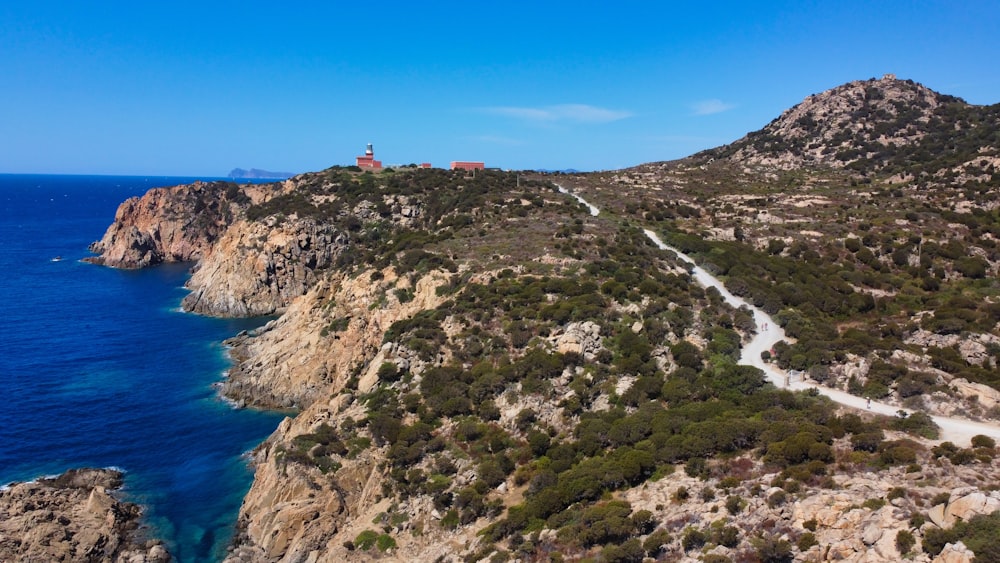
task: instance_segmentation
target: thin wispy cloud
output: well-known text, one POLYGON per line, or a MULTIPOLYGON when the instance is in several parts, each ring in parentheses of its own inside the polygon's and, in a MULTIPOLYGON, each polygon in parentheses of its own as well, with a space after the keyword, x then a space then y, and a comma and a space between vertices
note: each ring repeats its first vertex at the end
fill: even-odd
POLYGON ((736 104, 727 103, 717 99, 706 100, 700 101, 692 105, 695 115, 703 116, 704 115, 710 115, 724 112, 734 108, 736 104))
POLYGON ((525 107, 499 106, 480 108, 483 112, 527 121, 551 123, 559 122, 596 123, 607 123, 627 118, 633 116, 631 112, 604 108, 583 104, 562 104, 557 105, 538 107, 525 107))

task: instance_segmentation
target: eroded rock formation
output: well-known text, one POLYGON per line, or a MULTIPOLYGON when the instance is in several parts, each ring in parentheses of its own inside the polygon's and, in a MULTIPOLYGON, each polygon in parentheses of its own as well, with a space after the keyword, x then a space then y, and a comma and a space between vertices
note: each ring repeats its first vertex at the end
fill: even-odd
POLYGON ((94 263, 120 268, 140 268, 166 262, 192 261, 201 258, 209 247, 228 227, 237 209, 249 200, 244 192, 233 184, 222 182, 196 182, 189 185, 151 189, 141 197, 131 197, 119 206, 114 220, 100 241, 93 243, 89 249, 99 255, 84 260, 94 263))
POLYGON ((251 222, 239 221, 224 233, 200 262, 187 285, 192 291, 181 303, 185 310, 216 316, 243 317, 268 315, 283 310, 295 298, 304 294, 318 282, 318 272, 331 266, 338 255, 346 247, 346 237, 335 229, 310 219, 292 219, 280 221, 273 217, 264 222, 251 222))
POLYGON ((108 469, 80 469, 69 471, 57 477, 22 483, 15 483, 0 491, 0 561, 77 561, 96 562, 162 563, 172 560, 165 548, 156 541, 147 541, 140 526, 141 511, 139 505, 123 502, 110 493, 122 485, 122 473, 108 469))

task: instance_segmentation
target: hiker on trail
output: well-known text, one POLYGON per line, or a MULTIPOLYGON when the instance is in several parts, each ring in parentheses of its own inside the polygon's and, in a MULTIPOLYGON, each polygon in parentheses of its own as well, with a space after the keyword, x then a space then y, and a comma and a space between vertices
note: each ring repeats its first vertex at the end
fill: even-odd
POLYGON ((867 408, 870 409, 871 405, 871 398, 868 398, 867 401, 867 408))

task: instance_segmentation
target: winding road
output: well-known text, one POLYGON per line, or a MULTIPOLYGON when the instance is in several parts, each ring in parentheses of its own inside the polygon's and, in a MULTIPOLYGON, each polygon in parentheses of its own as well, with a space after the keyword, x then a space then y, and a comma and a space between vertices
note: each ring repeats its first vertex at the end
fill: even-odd
MULTIPOLYGON (((798 379, 791 378, 789 373, 763 361, 761 353, 772 348, 775 343, 785 339, 785 332, 768 314, 727 290, 722 282, 697 265, 689 256, 666 244, 651 230, 645 228, 644 233, 659 249, 673 252, 677 257, 691 266, 691 272, 697 283, 705 288, 712 287, 716 288, 728 304, 736 308, 745 307, 752 311, 757 331, 751 340, 743 345, 739 365, 749 365, 761 369, 775 386, 796 390, 814 389, 823 395, 842 405, 887 416, 897 416, 901 410, 909 414, 911 410, 880 402, 872 401, 835 389, 798 379)), ((989 436, 1000 441, 1000 426, 957 418, 931 415, 935 423, 940 427, 941 441, 950 441, 960 446, 969 444, 973 436, 980 434, 989 436)), ((597 216, 601 210, 578 195, 556 184, 559 191, 570 195, 588 207, 592 216, 597 216)))

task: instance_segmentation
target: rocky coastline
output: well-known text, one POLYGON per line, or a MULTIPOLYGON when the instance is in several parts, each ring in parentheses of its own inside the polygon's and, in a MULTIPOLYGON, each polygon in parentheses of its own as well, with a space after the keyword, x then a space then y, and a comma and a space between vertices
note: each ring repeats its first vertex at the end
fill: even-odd
MULTIPOLYGON (((226 562, 382 560, 401 561, 471 558, 483 544, 481 533, 497 515, 445 525, 448 498, 395 495, 387 459, 390 448, 356 429, 373 421, 368 403, 402 376, 416 383, 433 368, 448 364, 460 350, 445 345, 421 355, 403 339, 388 338, 394 324, 435 310, 449 299, 447 289, 465 274, 460 268, 430 268, 400 273, 394 263, 340 269, 338 261, 351 251, 349 229, 294 214, 273 214, 250 221, 238 214, 245 201, 263 201, 258 195, 232 196, 228 213, 219 213, 218 230, 188 228, 204 205, 188 200, 193 190, 181 186, 142 203, 126 202, 115 223, 94 250, 102 253, 94 262, 122 268, 183 259, 198 260, 184 307, 188 310, 218 316, 282 314, 259 329, 226 340, 234 362, 220 392, 240 406, 295 410, 253 454, 254 481, 240 510, 236 537, 226 562), (359 549, 356 542, 375 526, 393 541, 385 550, 359 549), (169 220, 171 227, 143 227, 169 220)), ((909 465, 875 472, 849 438, 830 439, 828 455, 814 474, 784 475, 760 455, 740 454, 698 474, 670 466, 670 472, 613 496, 614 501, 627 501, 634 511, 651 513, 672 539, 659 553, 671 560, 685 561, 711 555, 718 560, 742 560, 753 546, 738 536, 772 538, 775 545, 794 544, 806 560, 883 561, 969 561, 972 553, 961 544, 947 544, 935 559, 918 550, 925 538, 958 522, 992 513, 1000 504, 1000 496, 987 485, 1000 477, 1000 462, 992 445, 976 449, 977 466, 932 450, 933 441, 920 441, 901 433, 888 434, 910 461, 909 465), (709 530, 724 517, 730 537, 704 553, 690 552, 680 539, 690 528, 709 530)), ((567 382, 583 373, 568 367, 552 381, 551 403, 517 392, 496 395, 493 426, 517 436, 520 413, 531 409, 553 434, 572 431, 554 402, 573 398, 567 382)), ((602 325, 572 322, 543 335, 548 347, 589 360, 602 355, 602 325)), ((523 501, 530 484, 517 481, 516 475, 478 493, 500 512, 523 501)), ((481 468, 457 451, 446 470, 457 491, 478 483, 481 468)), ((459 321, 445 316, 436 320, 442 341, 477 336, 459 321)), ((378 203, 341 212, 338 219, 360 210, 368 212, 360 221, 395 220, 395 209, 385 199, 379 212, 378 203)), ((528 536, 537 545, 557 541, 555 529, 528 536)), ((460 422, 445 420, 437 433, 444 436, 458 434, 460 422)), ((593 409, 611 409, 611 390, 595 399, 593 409)), ((283 194, 295 189, 301 177, 276 188, 253 188, 283 194)), ((663 368, 676 360, 664 348, 653 354, 663 368)), ((636 379, 624 377, 612 390, 618 399, 636 379)), ((475 271, 473 279, 493 280, 510 272, 475 271)), ((409 424, 419 419, 419 406, 401 417, 409 424)), ((841 410, 867 424, 873 414, 841 410)), ((630 325, 633 335, 646 330, 641 321, 630 325)), ((416 206, 400 217, 420 216, 416 206)))
POLYGON ((141 521, 142 513, 140 506, 117 499, 114 492, 122 486, 123 474, 114 469, 73 469, 58 476, 29 482, 11 483, 0 490, 0 561, 67 561, 141 563, 166 563, 172 558, 159 541, 148 538, 141 521))

